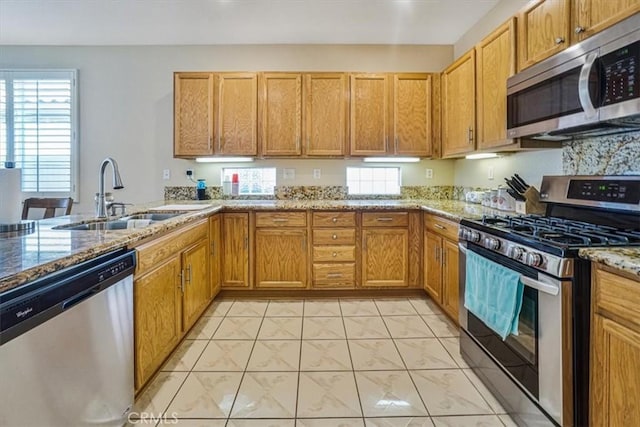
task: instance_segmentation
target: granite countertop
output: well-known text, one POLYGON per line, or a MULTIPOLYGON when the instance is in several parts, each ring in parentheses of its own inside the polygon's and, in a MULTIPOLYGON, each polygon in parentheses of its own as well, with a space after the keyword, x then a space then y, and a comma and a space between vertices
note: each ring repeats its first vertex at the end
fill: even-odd
POLYGON ((629 272, 637 276, 637 278, 640 282, 640 247, 615 247, 611 248, 583 248, 579 250, 579 257, 587 259, 596 262, 624 271, 629 272))
MULTIPOLYGON (((202 204, 202 209, 185 213, 164 221, 154 223, 144 228, 117 230, 80 230, 54 229, 59 226, 96 221, 91 215, 72 215, 37 221, 35 231, 25 235, 3 235, 0 239, 0 293, 48 274, 116 249, 129 246, 154 235, 168 231, 195 220, 205 218, 218 211, 268 210, 396 210, 419 209, 457 221, 463 218, 476 219, 486 215, 507 213, 475 204, 450 200, 423 200, 401 199, 397 200, 220 200, 196 201, 172 200, 137 205, 128 211, 128 215, 147 211, 151 208, 172 204, 202 204)), ((618 249, 594 249, 581 251, 581 256, 601 262, 607 258, 614 267, 640 274, 640 250, 629 249, 629 254, 618 249)))

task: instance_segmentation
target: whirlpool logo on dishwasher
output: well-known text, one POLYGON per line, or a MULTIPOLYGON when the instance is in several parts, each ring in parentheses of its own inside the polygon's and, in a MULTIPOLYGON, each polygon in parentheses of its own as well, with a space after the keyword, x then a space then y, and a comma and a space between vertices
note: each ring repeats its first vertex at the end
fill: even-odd
POLYGON ((16 312, 16 317, 21 318, 25 317, 26 316, 34 310, 32 309, 34 308, 30 307, 26 309, 21 311, 16 312))

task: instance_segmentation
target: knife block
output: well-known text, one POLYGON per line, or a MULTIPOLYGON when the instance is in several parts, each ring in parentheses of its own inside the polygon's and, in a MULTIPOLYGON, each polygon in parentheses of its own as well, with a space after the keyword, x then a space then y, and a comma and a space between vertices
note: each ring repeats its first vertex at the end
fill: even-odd
POLYGON ((534 186, 530 186, 523 195, 526 199, 526 201, 516 201, 515 210, 518 214, 533 214, 544 215, 546 212, 546 205, 540 201, 540 195, 538 191, 534 186))

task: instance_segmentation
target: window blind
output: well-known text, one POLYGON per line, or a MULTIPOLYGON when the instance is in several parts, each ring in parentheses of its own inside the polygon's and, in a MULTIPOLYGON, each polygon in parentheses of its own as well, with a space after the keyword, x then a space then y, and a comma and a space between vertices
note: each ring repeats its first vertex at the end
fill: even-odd
POLYGON ((5 72, 3 83, 0 87, 3 103, 2 108, 4 139, 0 148, 5 161, 13 158, 17 167, 22 168, 22 191, 36 193, 60 193, 71 194, 75 191, 73 161, 74 157, 75 119, 75 92, 74 88, 75 76, 73 71, 22 71, 18 72, 5 72))

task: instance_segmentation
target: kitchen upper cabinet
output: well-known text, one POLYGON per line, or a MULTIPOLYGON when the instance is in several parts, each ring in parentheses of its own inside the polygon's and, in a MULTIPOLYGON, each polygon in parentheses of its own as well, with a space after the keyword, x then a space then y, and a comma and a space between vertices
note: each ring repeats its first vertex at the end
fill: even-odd
POLYGON ((182 336, 181 319, 181 257, 177 254, 165 260, 142 277, 136 278, 134 288, 135 348, 135 386, 138 391, 150 379, 166 358, 179 342, 182 336))
POLYGON ((636 13, 640 12, 640 0, 573 0, 572 5, 572 33, 573 42, 579 42, 612 25, 636 13))
POLYGON ((249 213, 224 213, 222 216, 222 253, 221 284, 222 288, 246 288, 250 286, 249 265, 249 213))
POLYGON ((216 154, 227 155, 256 156, 258 151, 257 144, 257 75, 253 73, 219 73, 218 78, 218 109, 215 126, 217 135, 217 141, 216 154))
POLYGON ((640 425, 640 340, 640 283, 637 279, 616 274, 595 263, 592 269, 592 297, 590 405, 590 424, 594 426, 631 426, 640 425))
POLYGON ((457 60, 442 72, 442 97, 443 101, 442 114, 442 157, 459 157, 467 153, 474 151, 475 147, 474 141, 475 123, 476 116, 475 111, 475 52, 471 50, 457 60))
POLYGON ((349 82, 347 74, 341 73, 313 73, 304 75, 303 135, 304 154, 308 156, 344 156, 346 152, 348 129, 348 108, 349 82))
POLYGON ((521 10, 517 18, 518 36, 518 70, 522 70, 568 47, 570 40, 570 0, 536 0, 530 2, 525 8, 521 10))
POLYGON ((174 157, 190 157, 213 154, 214 94, 215 76, 211 73, 174 73, 174 157))
POLYGON ((209 218, 210 259, 209 265, 210 273, 211 295, 213 299, 219 293, 221 286, 221 269, 222 249, 221 242, 222 244, 221 235, 221 215, 214 215, 209 218))
POLYGON ((301 146, 302 128, 302 75, 298 73, 262 73, 260 77, 259 94, 260 124, 259 141, 262 156, 298 156, 302 154, 301 146))
POLYGON ((389 76, 385 74, 353 74, 350 78, 351 82, 350 111, 350 154, 356 156, 385 155, 388 150, 389 128, 389 103, 390 91, 389 76))
MULTIPOLYGON (((209 271, 209 242, 207 236, 185 250, 182 254, 184 292, 183 305, 183 330, 189 330, 195 323, 212 299, 209 271)), ((209 228, 208 223, 203 226, 209 228)))
POLYGON ((516 19, 512 18, 499 27, 476 46, 476 77, 477 99, 476 109, 477 117, 477 148, 480 150, 512 144, 514 140, 506 137, 507 117, 507 79, 515 73, 516 65, 516 36, 515 31, 516 19))
POLYGON ((393 148, 389 154, 426 157, 432 156, 432 76, 428 74, 394 74, 393 82, 393 148))
POLYGON ((458 274, 459 253, 457 241, 458 224, 437 216, 424 213, 424 289, 443 309, 457 324, 458 322, 459 298, 459 278, 458 274))
POLYGON ((255 214, 255 254, 256 288, 305 288, 307 284, 308 271, 309 267, 308 261, 307 222, 307 213, 303 211, 293 211, 291 212, 259 212, 255 214))

